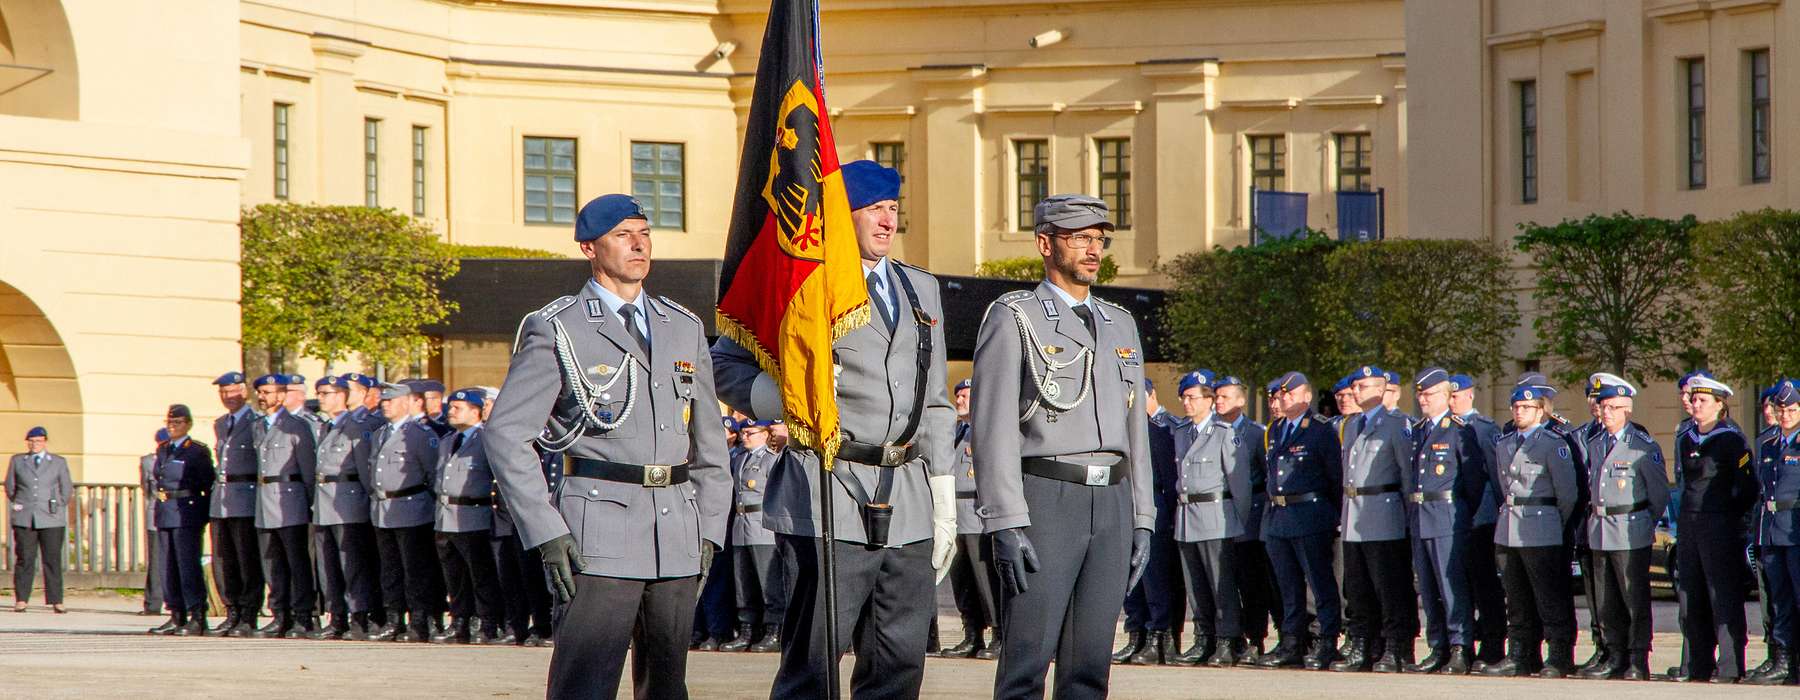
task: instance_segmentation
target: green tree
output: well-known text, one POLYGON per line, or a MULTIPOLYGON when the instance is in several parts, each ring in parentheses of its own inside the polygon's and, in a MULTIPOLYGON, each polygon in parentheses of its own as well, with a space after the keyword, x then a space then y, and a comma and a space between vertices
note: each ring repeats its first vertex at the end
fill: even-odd
POLYGON ((1604 370, 1641 382, 1650 378, 1675 378, 1678 368, 1696 355, 1693 346, 1697 329, 1692 294, 1692 234, 1697 222, 1692 215, 1676 221, 1620 213, 1608 216, 1594 215, 1549 226, 1523 224, 1515 245, 1530 256, 1537 276, 1534 297, 1538 309, 1534 355, 1556 360, 1554 375, 1564 381, 1578 384, 1587 373, 1604 370))
POLYGON ((1472 241, 1444 240, 1396 240, 1340 246, 1329 255, 1318 291, 1318 317, 1323 329, 1326 366, 1336 371, 1366 363, 1377 363, 1404 373, 1434 365, 1477 374, 1498 374, 1506 341, 1520 318, 1510 282, 1507 259, 1490 245, 1472 241))
MULTIPOLYGON (((1044 278, 1042 256, 1032 255, 988 260, 978 264, 974 273, 974 277, 1029 281, 1037 281, 1044 278)), ((1103 285, 1111 283, 1118 276, 1118 265, 1112 256, 1108 255, 1102 258, 1101 265, 1097 275, 1097 283, 1103 285)))
POLYGON ((1742 385, 1767 384, 1800 366, 1800 293, 1800 211, 1765 209, 1698 226, 1694 238, 1694 266, 1708 304, 1705 343, 1709 355, 1719 360, 1726 375, 1742 385))
POLYGON ((388 209, 284 203, 259 205, 242 213, 242 335, 245 346, 295 351, 333 364, 357 353, 376 363, 403 364, 428 343, 420 327, 441 321, 457 308, 439 295, 438 285, 457 271, 459 264, 428 225, 388 209))
POLYGON ((1318 288, 1326 275, 1326 261, 1339 244, 1315 231, 1303 236, 1266 242, 1260 245, 1179 255, 1164 268, 1175 284, 1164 310, 1163 326, 1170 355, 1185 369, 1203 366, 1256 384, 1290 370, 1299 370, 1317 382, 1334 375, 1327 369, 1321 325, 1316 316, 1318 288))

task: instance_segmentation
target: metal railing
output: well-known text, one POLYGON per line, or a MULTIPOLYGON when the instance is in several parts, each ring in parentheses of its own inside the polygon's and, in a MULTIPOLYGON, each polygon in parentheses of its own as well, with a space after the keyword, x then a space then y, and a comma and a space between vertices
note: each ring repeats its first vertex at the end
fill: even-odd
MULTIPOLYGON (((70 575, 142 573, 148 562, 144 494, 139 484, 77 483, 74 488, 64 550, 65 572, 70 575)), ((0 532, 0 571, 10 571, 15 565, 11 526, 0 532)))

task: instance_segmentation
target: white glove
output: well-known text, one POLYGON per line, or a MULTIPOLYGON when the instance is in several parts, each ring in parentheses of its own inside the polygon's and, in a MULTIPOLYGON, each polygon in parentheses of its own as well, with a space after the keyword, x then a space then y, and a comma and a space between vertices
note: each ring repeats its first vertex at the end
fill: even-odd
POLYGON ((932 565, 936 573, 935 583, 941 583, 948 572, 956 552, 957 526, 956 497, 956 480, 954 475, 928 476, 932 499, 933 548, 932 553, 932 565))

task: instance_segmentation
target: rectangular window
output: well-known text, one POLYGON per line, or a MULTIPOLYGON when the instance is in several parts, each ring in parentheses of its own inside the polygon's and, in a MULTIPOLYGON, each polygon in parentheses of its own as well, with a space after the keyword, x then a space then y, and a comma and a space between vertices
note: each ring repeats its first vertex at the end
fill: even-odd
POLYGON ((1369 191, 1373 188, 1372 175, 1372 139, 1369 133, 1342 133, 1334 135, 1337 151, 1337 191, 1369 191))
POLYGON ((378 207, 378 138, 380 119, 365 118, 365 205, 369 207, 378 207))
POLYGON ((906 207, 906 192, 905 147, 903 142, 877 142, 871 144, 873 160, 883 166, 894 169, 900 174, 901 186, 898 200, 899 216, 896 225, 899 232, 907 231, 908 211, 906 207))
POLYGON ((1761 183, 1770 181, 1772 171, 1771 130, 1770 65, 1768 48, 1748 52, 1747 57, 1750 77, 1748 94, 1749 100, 1749 124, 1750 172, 1752 182, 1761 183))
POLYGON ((1534 203, 1538 200, 1537 179, 1537 102, 1536 84, 1534 80, 1517 82, 1519 116, 1520 200, 1524 203, 1534 203))
POLYGON ((671 230, 685 230, 684 153, 684 145, 679 143, 631 142, 632 193, 644 208, 653 227, 671 230))
POLYGON ((1114 226, 1118 229, 1129 229, 1131 225, 1131 161, 1130 138, 1110 138, 1095 140, 1098 157, 1098 175, 1099 197, 1108 205, 1114 226))
POLYGON ((568 224, 574 223, 576 212, 576 187, 577 181, 576 140, 571 138, 525 137, 523 141, 524 199, 524 221, 528 223, 568 224))
POLYGON ((1688 189, 1704 189, 1706 185, 1705 114, 1705 61, 1702 57, 1682 60, 1686 107, 1686 180, 1688 189))
POLYGON ((426 184, 426 177, 425 158, 427 127, 414 125, 412 129, 412 186, 413 214, 417 216, 425 216, 426 184))
POLYGON ((1258 190, 1281 191, 1285 189, 1285 136, 1249 136, 1248 140, 1251 153, 1251 171, 1253 187, 1258 190))
POLYGON ((289 145, 290 105, 282 103, 275 103, 273 116, 274 198, 285 200, 289 198, 289 145))
POLYGON ((1049 143, 1046 139, 1018 140, 1014 142, 1015 160, 1015 171, 1017 230, 1030 232, 1034 227, 1034 209, 1038 202, 1049 196, 1049 143))

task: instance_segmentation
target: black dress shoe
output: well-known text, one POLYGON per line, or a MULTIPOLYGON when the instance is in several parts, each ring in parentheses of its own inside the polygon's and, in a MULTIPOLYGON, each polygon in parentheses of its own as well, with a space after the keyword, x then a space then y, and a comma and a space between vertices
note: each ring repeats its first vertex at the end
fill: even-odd
POLYGON ((382 627, 380 631, 369 637, 369 641, 390 642, 397 641, 404 632, 403 628, 400 622, 390 616, 390 622, 382 627))
POLYGON ((255 630, 250 636, 257 638, 281 638, 292 626, 285 613, 276 613, 268 624, 255 630))
POLYGON ((1606 668, 1611 666, 1611 655, 1608 649, 1602 644, 1597 644, 1590 657, 1576 667, 1576 673, 1583 674, 1597 668, 1606 668))
POLYGON ((1130 658, 1138 653, 1145 644, 1148 638, 1147 630, 1128 631, 1127 641, 1124 646, 1114 652, 1111 657, 1111 664, 1126 664, 1130 658))
POLYGON ((1409 643, 1403 646, 1389 644, 1384 653, 1373 665, 1371 670, 1376 673, 1401 673, 1414 663, 1414 654, 1411 644, 1409 643))
MULTIPOLYGON (((721 644, 715 639, 710 637, 700 643, 696 650, 709 652, 720 650, 721 644)), ((542 642, 541 638, 533 637, 529 639, 536 639, 542 642)))
MULTIPOLYGON (((550 646, 549 641, 545 638, 533 633, 527 635, 524 639, 519 642, 520 646, 531 647, 543 647, 550 646)), ((708 642, 712 642, 709 638, 708 642)), ((716 643, 714 648, 716 649, 716 643)))
POLYGON ((1304 665, 1308 670, 1326 670, 1339 659, 1337 642, 1335 638, 1320 637, 1314 642, 1312 651, 1305 660, 1304 665))
POLYGON ((1405 670, 1409 673, 1418 673, 1425 674, 1434 673, 1443 668, 1449 657, 1449 649, 1435 649, 1424 659, 1415 664, 1408 665, 1405 670))
POLYGON ((473 625, 471 629, 470 644, 497 646, 504 644, 509 645, 513 643, 511 634, 501 637, 498 624, 491 621, 484 621, 477 625, 473 625))
POLYGON ((237 608, 233 607, 227 609, 227 616, 222 620, 220 625, 212 633, 212 635, 222 637, 232 636, 233 629, 238 625, 240 616, 237 608))
POLYGON ((166 636, 171 634, 185 623, 181 615, 175 613, 171 613, 169 619, 158 626, 147 630, 150 635, 166 636))
POLYGON ((471 639, 470 623, 466 618, 453 618, 445 629, 430 636, 430 642, 438 644, 469 644, 471 639))
POLYGON ((371 621, 367 612, 361 613, 352 613, 343 639, 353 641, 366 641, 379 630, 371 621))
POLYGON ((1204 661, 1205 665, 1218 668, 1231 667, 1240 662, 1244 648, 1244 642, 1240 639, 1233 639, 1216 643, 1216 651, 1204 661))
POLYGON ((1582 677, 1591 680, 1614 680, 1623 678, 1629 666, 1628 660, 1621 655, 1615 654, 1608 654, 1608 664, 1591 669, 1581 673, 1582 677))
POLYGON ((395 641, 403 643, 430 643, 434 635, 428 625, 414 624, 398 636, 395 641))
POLYGON ((182 627, 172 632, 172 636, 195 637, 202 637, 208 634, 208 622, 203 608, 191 611, 182 627))
POLYGON ((1645 681, 1654 679, 1648 665, 1648 652, 1637 652, 1630 656, 1628 667, 1622 677, 1624 680, 1645 681))
POLYGON ((1466 675, 1470 672, 1471 656, 1468 646, 1455 645, 1451 647, 1450 653, 1443 667, 1438 673, 1449 675, 1466 675))
POLYGON ((943 658, 972 658, 983 647, 984 628, 975 627, 965 628, 963 638, 954 646, 941 650, 938 655, 943 658))
POLYGON ((320 630, 320 625, 316 616, 308 614, 308 615, 297 616, 294 622, 287 631, 283 633, 283 638, 290 639, 312 639, 320 630))
POLYGON ((1291 644, 1285 640, 1273 650, 1259 659, 1257 665, 1264 668, 1297 668, 1303 665, 1306 657, 1305 650, 1296 642, 1291 644))
POLYGON ((994 660, 998 659, 1002 651, 1002 640, 997 639, 976 653, 975 658, 981 660, 994 660))
POLYGON ((495 646, 506 645, 518 646, 522 641, 516 632, 506 631, 498 637, 493 643, 495 646))

